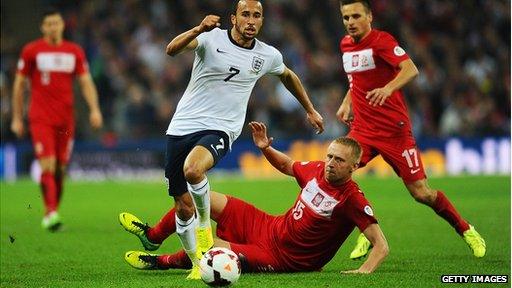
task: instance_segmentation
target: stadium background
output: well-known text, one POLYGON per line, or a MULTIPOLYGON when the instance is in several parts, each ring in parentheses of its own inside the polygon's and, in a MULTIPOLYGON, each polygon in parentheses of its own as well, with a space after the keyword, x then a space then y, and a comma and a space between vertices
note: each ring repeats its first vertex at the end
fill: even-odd
MULTIPOLYGON (((184 282, 184 271, 147 272, 130 270, 121 258, 128 249, 140 249, 139 243, 120 228, 115 217, 120 211, 131 211, 153 224, 171 204, 164 188, 162 164, 166 128, 176 105, 188 82, 193 55, 189 53, 173 58, 164 55, 164 47, 173 36, 199 23, 207 12, 223 16, 222 28, 228 28, 229 1, 135 1, 50 1, 1 1, 1 56, 0 235, 0 287, 200 287, 199 283, 184 282), (77 139, 61 211, 65 230, 58 234, 49 234, 38 227, 43 211, 38 185, 25 177, 34 166, 32 150, 29 139, 16 140, 9 130, 11 114, 10 101, 15 67, 22 45, 39 36, 40 13, 46 4, 62 8, 67 25, 66 38, 78 42, 84 47, 99 94, 106 127, 98 132, 91 131, 87 122, 87 108, 80 94, 76 90, 77 139)), ((489 251, 484 259, 474 259, 466 246, 446 223, 436 218, 430 210, 415 203, 387 165, 378 158, 360 172, 384 177, 358 176, 358 181, 375 209, 392 251, 376 274, 341 278, 338 271, 356 268, 360 264, 347 259, 356 237, 355 232, 321 273, 264 275, 244 275, 236 287, 439 287, 442 274, 510 274, 510 1, 373 0, 374 27, 393 33, 418 66, 421 75, 404 89, 418 140, 429 175, 431 185, 445 190, 463 215, 475 225, 486 239, 489 251)), ((256 86, 249 104, 247 119, 268 122, 277 148, 288 152, 296 159, 321 158, 327 140, 346 133, 346 128, 334 119, 347 85, 338 50, 339 39, 344 33, 337 0, 265 0, 265 21, 260 39, 276 46, 283 54, 286 64, 300 75, 313 101, 325 118, 326 132, 316 136, 305 122, 303 113, 297 103, 273 77, 263 77, 256 86)), ((213 189, 242 198, 271 213, 281 213, 291 206, 297 192, 293 179, 255 180, 276 175, 253 146, 246 128, 231 152, 215 169, 217 175, 211 179, 213 189), (237 176, 222 177, 224 172, 234 172, 237 176)), ((176 237, 172 237, 160 250, 171 252, 181 247, 176 237)))
MULTIPOLYGON (((2 175, 8 179, 28 172, 31 166, 32 151, 28 138, 17 142, 9 130, 11 86, 17 60, 22 45, 39 36, 40 11, 48 4, 62 9, 66 22, 65 38, 78 42, 84 47, 99 94, 106 127, 100 132, 94 132, 88 127, 86 106, 78 91, 75 96, 78 121, 75 154, 69 170, 72 178, 89 178, 104 174, 108 177, 118 177, 139 175, 160 177, 165 130, 189 79, 193 53, 172 58, 165 55, 164 48, 173 36, 198 24, 207 13, 222 15, 222 28, 229 28, 230 1, 134 1, 2 1, 1 90, 2 175)), ((510 57, 510 1, 417 1, 373 1, 375 28, 391 31, 419 67, 420 76, 404 89, 416 137, 422 150, 435 151, 428 170, 435 174, 469 172, 475 174, 510 173, 510 57), (451 147, 447 141, 454 139, 447 137, 458 137, 451 147), (456 151, 448 155, 448 150, 455 145, 456 151)), ((274 45, 282 52, 286 64, 300 75, 313 101, 325 120, 326 130, 322 135, 315 135, 306 122, 300 105, 274 77, 263 77, 255 88, 249 104, 247 119, 266 122, 281 148, 289 150, 297 139, 306 141, 305 150, 311 150, 308 141, 325 141, 346 133, 346 127, 335 120, 335 114, 348 85, 340 66, 339 39, 344 33, 337 1, 281 1, 265 1, 265 21, 260 39, 274 45)), ((232 153, 217 167, 219 171, 242 171, 247 175, 251 175, 251 156, 259 157, 252 146, 248 129, 244 130, 232 153)), ((381 162, 377 174, 386 175, 393 174, 381 162)), ((303 157, 311 158, 307 152, 303 157)))

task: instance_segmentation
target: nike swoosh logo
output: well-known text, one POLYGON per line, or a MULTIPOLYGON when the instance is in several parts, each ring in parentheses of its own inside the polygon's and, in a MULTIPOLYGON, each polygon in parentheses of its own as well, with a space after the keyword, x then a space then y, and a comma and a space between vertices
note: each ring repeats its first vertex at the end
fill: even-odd
POLYGON ((413 174, 417 173, 420 169, 419 168, 414 170, 412 169, 410 170, 411 174, 413 174))
POLYGON ((219 53, 228 53, 225 51, 223 51, 218 48, 215 50, 219 53))

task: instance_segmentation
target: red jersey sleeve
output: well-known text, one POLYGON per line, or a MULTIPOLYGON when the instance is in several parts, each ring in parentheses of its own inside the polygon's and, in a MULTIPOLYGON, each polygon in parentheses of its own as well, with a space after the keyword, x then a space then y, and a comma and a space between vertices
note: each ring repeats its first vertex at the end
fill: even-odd
POLYGON ((381 32, 380 38, 379 38, 377 46, 377 52, 380 57, 386 62, 392 66, 396 67, 403 61, 409 59, 409 57, 403 48, 400 47, 398 43, 393 36, 385 32, 381 32))
POLYGON ((313 161, 299 162, 297 161, 293 163, 292 168, 297 182, 302 189, 307 183, 309 181, 312 179, 321 166, 323 170, 323 162, 319 161, 313 161))
POLYGON ((356 192, 349 196, 345 202, 343 208, 343 214, 353 222, 358 228, 362 232, 371 224, 378 223, 374 215, 373 210, 368 201, 361 192, 356 192))
POLYGON ((22 74, 26 76, 30 74, 35 66, 35 59, 34 54, 30 48, 30 45, 26 45, 22 50, 20 57, 17 64, 17 72, 22 74))
POLYGON ((85 54, 83 50, 80 46, 77 45, 76 48, 76 62, 75 71, 75 75, 81 75, 88 72, 88 65, 87 60, 85 56, 85 54))

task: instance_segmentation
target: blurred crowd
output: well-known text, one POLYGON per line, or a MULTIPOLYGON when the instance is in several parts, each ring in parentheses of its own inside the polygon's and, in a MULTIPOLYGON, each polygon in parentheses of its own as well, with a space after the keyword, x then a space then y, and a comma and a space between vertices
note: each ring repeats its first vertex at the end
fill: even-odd
MULTIPOLYGON (((420 76, 404 89, 416 135, 420 137, 510 135, 510 0, 479 0, 457 1, 431 0, 375 0, 373 4, 374 28, 390 31, 409 54, 420 70, 420 76)), ((216 14, 222 16, 222 29, 230 28, 229 16, 232 1, 223 0, 195 1, 134 0, 118 1, 91 0, 87 1, 44 1, 62 9, 66 22, 66 38, 82 45, 89 61, 91 73, 97 86, 106 126, 101 134, 104 139, 137 139, 162 137, 177 104, 188 83, 194 54, 189 52, 172 58, 165 54, 165 46, 176 35, 200 23, 206 14, 216 14)), ((285 64, 299 75, 318 110, 324 117, 327 131, 318 137, 305 121, 305 114, 299 103, 291 96, 275 77, 264 77, 257 83, 249 104, 247 119, 268 122, 272 136, 283 138, 335 137, 346 133, 346 127, 336 120, 335 114, 347 89, 347 80, 342 68, 339 40, 345 34, 337 0, 264 0, 264 23, 262 33, 258 38, 278 48, 283 55, 285 64)), ((2 71, 0 79, 1 92, 2 140, 8 140, 13 138, 9 131, 11 87, 17 59, 23 44, 17 38, 23 31, 2 31, 2 71)), ((78 91, 75 96, 78 112, 77 139, 87 139, 98 136, 87 129, 87 110, 78 91)), ((20 17, 3 12, 1 17, 20 17)), ((33 19, 33 25, 37 27, 40 19, 33 19)), ((241 137, 249 137, 246 128, 241 137)))

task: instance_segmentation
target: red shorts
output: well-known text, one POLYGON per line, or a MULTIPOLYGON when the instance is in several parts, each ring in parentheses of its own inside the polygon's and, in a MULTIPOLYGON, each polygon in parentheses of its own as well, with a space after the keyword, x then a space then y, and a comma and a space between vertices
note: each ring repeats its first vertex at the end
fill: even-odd
POLYGON ((285 271, 282 266, 275 257, 278 253, 277 249, 273 249, 270 241, 271 229, 275 217, 270 215, 243 201, 229 196, 227 196, 228 200, 226 206, 221 215, 217 220, 217 236, 222 239, 231 243, 231 250, 238 255, 242 254, 247 262, 246 263, 247 268, 243 272, 281 272, 285 271))
POLYGON ((57 161, 62 164, 67 164, 69 161, 73 147, 74 137, 74 125, 58 127, 40 123, 30 123, 30 131, 35 154, 38 159, 46 157, 56 157, 57 161))
POLYGON ((347 136, 357 140, 362 147, 363 153, 361 158, 360 167, 363 167, 376 156, 380 154, 387 163, 393 168, 395 172, 405 183, 409 183, 426 178, 426 176, 422 162, 419 149, 417 148, 415 140, 412 134, 394 138, 376 139, 370 139, 362 135, 360 132, 351 131, 347 136))

